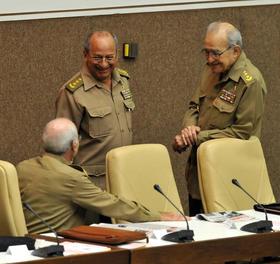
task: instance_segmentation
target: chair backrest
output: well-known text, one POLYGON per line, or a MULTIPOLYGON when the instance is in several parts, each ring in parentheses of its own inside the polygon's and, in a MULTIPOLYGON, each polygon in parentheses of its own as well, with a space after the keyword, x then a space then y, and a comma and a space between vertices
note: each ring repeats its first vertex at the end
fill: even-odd
POLYGON ((27 232, 26 224, 23 212, 18 181, 17 173, 15 167, 11 163, 4 161, 0 161, 0 235, 5 236, 24 236, 27 232))
POLYGON ((134 145, 116 148, 108 152, 106 158, 106 180, 107 190, 113 194, 120 195, 128 199, 136 201, 142 204, 151 210, 156 211, 177 212, 162 195, 155 191, 153 187, 154 184, 159 184, 164 192, 181 211, 182 207, 180 200, 172 169, 169 155, 166 147, 160 144, 137 144, 139 145, 134 145))
POLYGON ((232 210, 241 210, 252 209, 255 202, 251 199, 237 187, 231 183, 232 178, 236 178, 244 189, 259 202, 265 204, 275 202, 275 201, 268 174, 265 160, 260 142, 257 137, 253 136, 248 140, 228 138, 210 140, 201 144, 197 152, 198 176, 201 196, 204 209, 205 212, 210 212, 232 210))

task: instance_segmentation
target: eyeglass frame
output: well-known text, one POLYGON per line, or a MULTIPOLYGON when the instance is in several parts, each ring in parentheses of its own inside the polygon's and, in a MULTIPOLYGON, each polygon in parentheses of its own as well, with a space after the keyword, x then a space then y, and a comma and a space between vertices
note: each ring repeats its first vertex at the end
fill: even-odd
POLYGON ((211 50, 204 48, 201 50, 201 53, 205 53, 204 55, 207 57, 211 56, 213 58, 217 59, 227 51, 235 46, 231 45, 229 46, 225 49, 223 51, 215 50, 216 49, 212 50, 211 50))
POLYGON ((113 55, 102 56, 98 55, 92 55, 94 56, 89 55, 89 58, 93 60, 94 62, 99 63, 103 62, 104 58, 107 63, 112 63, 116 60, 117 56, 115 54, 113 55))

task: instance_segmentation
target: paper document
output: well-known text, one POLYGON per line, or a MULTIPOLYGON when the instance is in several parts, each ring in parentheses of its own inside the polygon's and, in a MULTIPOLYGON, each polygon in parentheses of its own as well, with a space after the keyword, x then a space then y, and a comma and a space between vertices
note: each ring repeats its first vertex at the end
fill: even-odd
MULTIPOLYGON (((79 254, 94 253, 102 252, 111 250, 109 247, 83 243, 76 242, 72 242, 64 241, 66 242, 61 242, 60 245, 64 246, 64 256, 71 255, 79 254)), ((57 242, 48 241, 41 239, 36 239, 35 247, 38 248, 44 247, 57 244, 55 243, 57 242)))
POLYGON ((112 249, 110 248, 105 246, 101 246, 97 245, 89 244, 74 242, 62 242, 64 243, 59 243, 64 246, 65 252, 64 251, 64 256, 80 254, 95 253, 109 251, 112 249))
POLYGON ((229 220, 233 222, 248 221, 254 219, 253 217, 247 215, 234 211, 227 211, 223 212, 217 212, 202 214, 198 214, 196 217, 201 220, 204 220, 217 223, 224 222, 229 220))
POLYGON ((102 223, 98 224, 93 224, 92 226, 97 225, 95 226, 99 226, 111 228, 124 229, 134 231, 147 231, 160 230, 164 229, 167 230, 171 229, 173 230, 174 228, 167 225, 160 224, 144 223, 133 223, 117 224, 113 224, 102 223))

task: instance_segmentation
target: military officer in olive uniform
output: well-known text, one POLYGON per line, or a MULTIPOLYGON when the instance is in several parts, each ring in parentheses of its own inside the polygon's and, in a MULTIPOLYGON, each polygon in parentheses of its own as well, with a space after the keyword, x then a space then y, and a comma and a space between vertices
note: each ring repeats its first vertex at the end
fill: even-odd
POLYGON ((209 25, 207 31, 202 52, 206 56, 207 64, 204 69, 199 85, 190 103, 184 118, 181 132, 175 138, 173 144, 174 150, 180 152, 185 150, 190 147, 191 153, 187 165, 186 174, 188 185, 190 215, 194 215, 200 212, 202 208, 197 175, 196 158, 196 149, 202 143, 208 140, 226 137, 248 139, 252 135, 260 137, 262 120, 264 111, 264 99, 267 91, 265 83, 261 73, 249 60, 242 49, 242 39, 239 30, 229 23, 223 22, 214 22, 209 25))
POLYGON ((56 117, 66 117, 74 122, 81 137, 79 152, 75 158, 74 163, 82 166, 92 178, 95 183, 101 188, 105 188, 105 181, 104 177, 98 177, 105 175, 105 157, 107 152, 112 149, 118 147, 132 144, 132 125, 131 114, 135 107, 131 92, 129 85, 129 76, 127 72, 116 67, 118 59, 117 54, 117 41, 114 35, 105 31, 98 31, 90 34, 86 40, 84 46, 84 62, 80 71, 61 88, 56 103, 56 117))
MULTIPOLYGON (((27 203, 53 228, 57 231, 66 229, 76 226, 86 224, 85 219, 85 214, 86 210, 96 213, 133 222, 137 222, 161 220, 185 220, 180 215, 172 213, 164 213, 152 212, 137 202, 128 200, 123 197, 119 197, 102 190, 94 184, 80 166, 70 166, 72 161, 78 150, 79 144, 77 128, 73 122, 65 118, 58 118, 48 123, 45 128, 42 139, 45 152, 44 155, 20 162, 17 166, 18 175, 22 201, 27 203)), ((40 233, 49 231, 42 221, 28 211, 24 210, 27 226, 29 233, 40 233)))

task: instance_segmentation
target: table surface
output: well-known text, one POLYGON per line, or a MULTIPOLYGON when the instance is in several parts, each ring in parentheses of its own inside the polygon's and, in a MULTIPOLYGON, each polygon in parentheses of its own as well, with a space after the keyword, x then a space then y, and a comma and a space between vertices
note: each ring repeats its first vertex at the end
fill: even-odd
MULTIPOLYGON (((30 263, 37 264, 51 263, 55 264, 74 263, 86 264, 93 263, 112 263, 116 264, 121 263, 126 264, 130 263, 135 264, 150 263, 152 259, 154 264, 168 264, 172 263, 177 264, 185 263, 190 260, 192 264, 199 263, 223 263, 227 261, 249 259, 254 259, 266 256, 280 256, 280 232, 274 232, 263 234, 255 234, 241 231, 240 227, 250 222, 265 219, 264 213, 250 210, 241 212, 255 219, 247 221, 235 222, 236 229, 232 229, 227 225, 223 223, 214 223, 193 218, 189 221, 189 226, 194 232, 194 242, 181 244, 177 244, 159 239, 151 239, 148 244, 143 241, 139 241, 118 247, 112 246, 110 251, 106 252, 85 254, 51 258, 23 262, 26 264, 30 263)), ((153 222, 147 224, 157 227, 161 225, 173 227, 185 228, 187 223, 183 222, 153 222)), ((269 220, 272 220, 275 229, 280 231, 280 216, 269 214, 269 220)), ((50 241, 54 238, 46 238, 50 241)))

